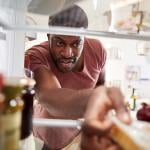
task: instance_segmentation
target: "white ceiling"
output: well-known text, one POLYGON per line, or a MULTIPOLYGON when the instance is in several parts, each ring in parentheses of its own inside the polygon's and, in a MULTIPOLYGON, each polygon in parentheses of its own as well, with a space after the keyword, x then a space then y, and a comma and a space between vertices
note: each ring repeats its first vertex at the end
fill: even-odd
MULTIPOLYGON (((89 22, 89 28, 93 28, 98 27, 103 29, 104 28, 108 28, 107 22, 107 18, 104 16, 103 15, 104 12, 109 9, 109 5, 111 0, 83 0, 77 3, 77 4, 81 6, 84 9, 88 16, 89 22)), ((27 16, 29 16, 33 18, 38 25, 46 25, 47 27, 48 19, 48 15, 46 14, 41 14, 33 13, 29 12, 31 13, 27 13, 27 16)), ((58 1, 60 2, 60 0, 59 0, 55 0, 55 5, 53 0, 53 6, 46 8, 49 10, 49 14, 50 14, 56 11, 56 10, 60 10, 60 3, 59 6, 58 8, 57 5, 58 1), (55 6, 56 6, 55 11, 53 11, 55 6)), ((41 12, 43 12, 43 7, 44 6, 39 7, 38 9, 42 8, 41 12)), ((44 0, 43 1, 44 3, 44 0)))
MULTIPOLYGON (((150 0, 82 0, 79 2, 76 3, 81 6, 86 12, 88 16, 89 22, 89 29, 98 30, 108 30, 109 25, 108 22, 108 18, 103 14, 106 12, 110 10, 110 4, 113 2, 115 2, 115 4, 121 1, 122 2, 129 2, 131 3, 133 1, 142 1, 139 7, 141 10, 148 11, 150 12, 150 0)), ((41 7, 41 12, 43 8, 49 10, 46 12, 48 13, 43 15, 35 13, 27 13, 27 15, 33 18, 38 25, 42 25, 47 26, 48 20, 48 14, 51 14, 57 10, 57 11, 61 10, 59 9, 65 7, 60 5, 63 5, 69 2, 69 5, 75 2, 80 0, 38 0, 41 2, 51 1, 51 6, 49 2, 49 5, 44 4, 45 7, 41 6, 43 5, 38 6, 39 13, 41 7), (59 2, 59 6, 58 4, 59 2)), ((124 3, 123 3, 124 5, 126 4, 124 3)))

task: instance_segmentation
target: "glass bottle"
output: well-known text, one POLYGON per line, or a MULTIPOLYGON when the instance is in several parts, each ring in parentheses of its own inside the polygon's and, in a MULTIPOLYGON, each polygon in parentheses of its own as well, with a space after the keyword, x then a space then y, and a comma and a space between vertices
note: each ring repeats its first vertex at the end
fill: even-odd
POLYGON ((4 95, 1 91, 3 87, 4 83, 3 82, 4 78, 2 74, 0 74, 0 115, 4 112, 5 108, 5 99, 4 95))
POLYGON ((24 107, 22 112, 22 116, 21 133, 21 150, 24 150, 28 149, 32 150, 33 148, 32 149, 33 142, 33 138, 31 138, 32 132, 32 123, 33 107, 33 103, 35 92, 34 88, 35 82, 33 79, 27 78, 26 79, 26 84, 23 89, 22 92, 22 98, 24 102, 24 107))
POLYGON ((134 111, 136 108, 136 99, 135 92, 135 88, 133 88, 132 91, 132 93, 130 97, 130 110, 134 111))

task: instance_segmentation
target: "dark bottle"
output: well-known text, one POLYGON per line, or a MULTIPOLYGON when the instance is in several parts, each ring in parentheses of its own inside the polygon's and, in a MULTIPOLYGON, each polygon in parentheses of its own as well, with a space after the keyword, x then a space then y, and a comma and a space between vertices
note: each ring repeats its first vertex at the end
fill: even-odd
POLYGON ((35 93, 34 86, 35 83, 33 79, 27 79, 28 81, 27 85, 25 85, 23 90, 22 91, 22 99, 24 102, 24 107, 22 113, 22 118, 21 133, 21 140, 22 140, 28 137, 32 132, 32 123, 33 107, 33 102, 35 93))
POLYGON ((4 85, 4 78, 2 74, 0 74, 0 115, 4 112, 5 108, 5 97, 3 93, 1 91, 4 85))
POLYGON ((142 108, 141 108, 138 110, 136 115, 138 120, 150 122, 150 104, 142 103, 142 108))

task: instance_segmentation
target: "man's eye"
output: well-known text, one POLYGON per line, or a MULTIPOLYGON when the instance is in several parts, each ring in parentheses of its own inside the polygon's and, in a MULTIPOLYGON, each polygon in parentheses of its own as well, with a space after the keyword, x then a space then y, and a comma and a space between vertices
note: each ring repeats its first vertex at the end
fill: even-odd
POLYGON ((64 43, 60 41, 57 41, 56 44, 56 46, 60 46, 58 47, 63 46, 64 46, 64 43))
POLYGON ((75 43, 74 42, 73 47, 78 48, 81 46, 81 43, 75 43))

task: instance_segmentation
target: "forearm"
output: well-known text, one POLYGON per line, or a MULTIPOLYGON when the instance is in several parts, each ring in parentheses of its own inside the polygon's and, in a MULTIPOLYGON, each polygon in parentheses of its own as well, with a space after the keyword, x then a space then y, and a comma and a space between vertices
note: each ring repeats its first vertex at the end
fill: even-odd
POLYGON ((58 88, 54 89, 49 89, 41 91, 38 91, 38 96, 40 103, 44 105, 47 109, 50 114, 56 117, 63 118, 69 118, 74 119, 78 118, 83 117, 84 111, 85 113, 86 106, 91 95, 93 91, 92 89, 78 90, 74 90, 62 88, 58 88))

